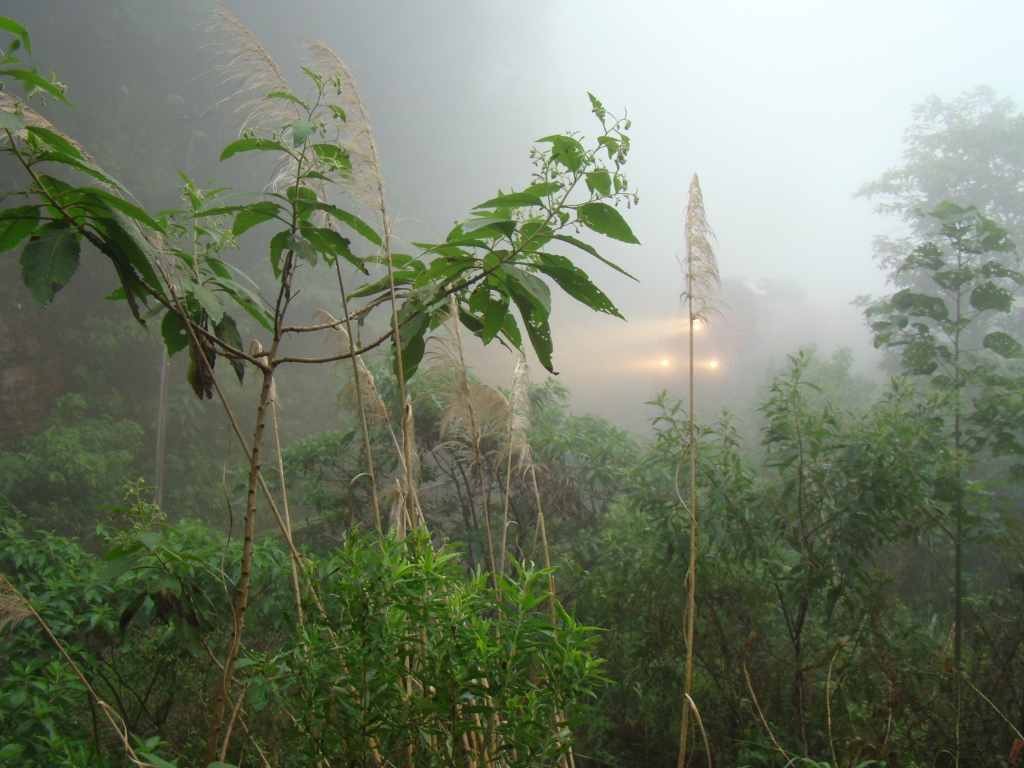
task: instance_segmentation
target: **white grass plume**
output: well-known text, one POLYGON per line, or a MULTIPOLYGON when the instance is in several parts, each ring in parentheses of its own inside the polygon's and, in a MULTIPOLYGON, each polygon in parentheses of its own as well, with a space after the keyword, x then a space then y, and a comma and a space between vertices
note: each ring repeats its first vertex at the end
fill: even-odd
POLYGON ((240 131, 250 128, 278 129, 285 124, 302 117, 297 105, 287 99, 266 99, 267 94, 278 92, 291 92, 288 82, 281 69, 254 35, 234 14, 218 2, 216 8, 209 13, 209 29, 220 37, 215 47, 227 60, 213 67, 220 84, 230 87, 231 93, 216 103, 214 107, 229 103, 236 104, 227 120, 238 119, 240 131))
POLYGON ((0 632, 9 624, 13 627, 32 615, 32 610, 24 597, 19 593, 0 575, 0 632))
POLYGON ((686 287, 681 297, 684 303, 688 305, 693 319, 707 320, 708 316, 715 313, 713 301, 720 284, 718 267, 713 243, 715 236, 707 220, 697 174, 694 173, 689 188, 684 227, 686 247, 685 255, 679 260, 686 279, 686 287))
POLYGON ((329 94, 333 103, 345 111, 346 119, 340 127, 341 143, 348 152, 352 166, 350 186, 360 203, 374 209, 380 218, 385 237, 390 235, 386 212, 383 176, 367 108, 357 81, 343 61, 325 44, 315 39, 307 38, 303 41, 308 46, 310 67, 325 78, 337 78, 339 85, 336 93, 329 94))
POLYGON ((513 375, 508 405, 508 416, 507 420, 508 440, 505 449, 507 457, 502 528, 502 538, 499 571, 503 572, 506 554, 509 510, 511 491, 511 483, 513 459, 518 454, 520 470, 526 470, 530 462, 530 449, 528 440, 529 420, 527 415, 529 370, 524 352, 520 349, 516 366, 513 375))

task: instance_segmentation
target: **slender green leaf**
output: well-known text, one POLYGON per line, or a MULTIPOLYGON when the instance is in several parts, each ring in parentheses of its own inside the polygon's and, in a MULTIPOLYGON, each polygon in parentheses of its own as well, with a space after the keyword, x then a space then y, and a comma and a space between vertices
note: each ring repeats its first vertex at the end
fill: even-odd
POLYGON ((47 93, 53 97, 62 101, 70 106, 71 104, 60 88, 38 74, 35 70, 13 69, 4 69, 3 75, 9 76, 21 81, 27 91, 34 87, 47 93))
POLYGON ((256 137, 250 137, 237 140, 228 144, 221 153, 220 160, 225 160, 240 152, 275 150, 288 153, 286 147, 278 142, 268 139, 256 137))
POLYGON ((555 234, 553 239, 568 243, 588 253, 616 271, 633 280, 639 282, 636 278, 611 261, 603 257, 589 244, 574 237, 566 235, 559 235, 555 234))
POLYGON ((0 16, 0 29, 16 36, 21 40, 27 52, 31 55, 31 43, 29 34, 23 25, 12 19, 4 16, 0 16))
POLYGON ((502 195, 475 206, 474 209, 497 208, 515 208, 533 206, 543 206, 543 199, 537 194, 523 191, 502 195))

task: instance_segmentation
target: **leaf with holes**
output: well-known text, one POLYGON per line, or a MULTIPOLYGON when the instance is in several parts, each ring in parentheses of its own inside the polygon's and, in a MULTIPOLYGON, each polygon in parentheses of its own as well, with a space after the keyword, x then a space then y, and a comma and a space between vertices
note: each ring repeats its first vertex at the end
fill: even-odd
POLYGON ((52 301, 56 293, 64 287, 75 273, 79 265, 80 245, 77 235, 71 228, 61 223, 55 223, 46 226, 39 235, 32 238, 24 247, 20 261, 23 281, 36 302, 43 306, 48 306, 52 301))

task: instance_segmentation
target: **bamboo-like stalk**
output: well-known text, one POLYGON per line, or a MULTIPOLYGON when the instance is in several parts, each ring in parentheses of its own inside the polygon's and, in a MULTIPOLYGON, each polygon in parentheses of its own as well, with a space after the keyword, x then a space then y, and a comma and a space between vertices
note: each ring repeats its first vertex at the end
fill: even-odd
POLYGON ((350 348, 352 353, 350 357, 353 370, 353 378, 357 408, 359 414, 360 424, 363 439, 366 464, 371 487, 371 495, 374 520, 378 536, 382 536, 382 531, 376 480, 373 464, 371 445, 365 411, 362 398, 362 385, 360 379, 360 367, 361 361, 355 353, 356 346, 352 341, 353 337, 350 314, 340 266, 340 259, 336 258, 335 264, 350 348))
POLYGON ((529 370, 524 352, 520 349, 512 380, 509 401, 507 461, 504 495, 504 504, 499 572, 504 572, 507 543, 508 515, 509 510, 513 456, 518 452, 520 467, 529 459, 529 445, 526 438, 527 424, 525 410, 528 399, 527 392, 529 370))
MULTIPOLYGON (((695 567, 698 554, 697 539, 698 533, 696 487, 696 440, 694 394, 694 326, 696 321, 706 321, 713 310, 712 299, 719 282, 718 268, 712 243, 714 236, 706 218, 698 178, 694 173, 689 189, 685 220, 686 253, 681 262, 685 277, 685 290, 681 297, 687 307, 689 352, 689 439, 687 449, 689 454, 690 478, 688 513, 689 517, 689 560, 686 580, 687 602, 684 624, 686 651, 684 697, 691 703, 694 623, 696 609, 695 588, 695 567)), ((690 706, 685 702, 683 708, 677 768, 685 768, 690 706)))

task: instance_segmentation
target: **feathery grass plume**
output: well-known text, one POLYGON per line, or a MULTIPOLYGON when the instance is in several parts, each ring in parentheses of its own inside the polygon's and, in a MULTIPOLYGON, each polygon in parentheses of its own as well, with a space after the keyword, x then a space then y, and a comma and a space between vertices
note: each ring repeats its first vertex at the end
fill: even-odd
MULTIPOLYGON (((707 322, 710 316, 716 313, 714 302, 719 284, 719 272, 713 245, 714 235, 706 217, 698 178, 695 172, 690 183, 685 218, 685 256, 679 260, 685 276, 685 289, 681 297, 688 310, 689 358, 689 440, 690 480, 689 505, 684 504, 690 519, 690 551, 686 583, 687 603, 684 625, 686 639, 685 698, 691 702, 694 620, 696 607, 695 596, 695 565, 697 556, 696 479, 696 447, 694 417, 694 325, 697 320, 707 322)), ((686 747, 689 725, 690 706, 684 704, 682 716, 678 768, 685 768, 686 747)))
MULTIPOLYGON (((332 95, 331 102, 344 110, 347 119, 338 127, 341 143, 348 152, 352 168, 350 182, 350 187, 361 204, 371 207, 380 215, 386 215, 383 179, 379 159, 367 109, 360 89, 353 75, 345 64, 328 46, 316 39, 307 38, 302 41, 308 46, 310 67, 325 78, 338 78, 340 88, 332 95)), ((381 222, 387 234, 388 222, 381 222)))
MULTIPOLYGON (((328 46, 317 40, 308 37, 304 41, 308 47, 312 68, 325 78, 336 78, 338 85, 333 104, 345 111, 346 119, 339 128, 343 134, 341 140, 349 154, 352 169, 349 186, 362 204, 373 208, 379 218, 382 244, 381 254, 388 273, 394 347, 396 351, 396 363, 400 404, 406 402, 406 385, 404 368, 401 353, 402 345, 391 247, 392 235, 380 163, 367 108, 360 89, 352 73, 340 58, 328 46)), ((412 446, 404 440, 403 453, 407 466, 412 464, 412 446)), ((406 493, 410 517, 414 514, 415 494, 408 488, 406 493)))
POLYGON ((230 11, 218 1, 216 8, 209 13, 208 29, 220 36, 215 48, 228 59, 212 68, 220 84, 231 88, 231 93, 214 104, 214 108, 227 103, 236 103, 234 107, 227 120, 239 118, 239 130, 262 127, 276 129, 302 116, 296 104, 286 99, 266 99, 268 94, 278 92, 290 93, 290 88, 282 70, 248 28, 230 11))
POLYGON ((513 458, 517 455, 520 470, 526 470, 531 462, 531 454, 528 439, 528 431, 530 426, 527 410, 529 403, 528 393, 529 377, 529 369, 525 353, 520 349, 512 380, 508 405, 508 441, 506 447, 507 456, 501 550, 499 571, 503 573, 506 553, 509 505, 513 458))
POLYGON ((445 337, 433 337, 437 344, 431 356, 441 364, 441 370, 447 376, 451 388, 449 404, 442 417, 440 428, 441 436, 450 438, 443 445, 456 454, 467 453, 477 470, 487 540, 489 569, 495 573, 495 561, 488 500, 489 489, 484 468, 482 441, 486 436, 502 434, 507 420, 507 402, 497 390, 484 384, 470 382, 462 344, 457 300, 451 295, 448 316, 444 323, 447 333, 445 337))
POLYGON ((32 611, 26 599, 19 593, 5 580, 0 580, 0 632, 9 624, 13 627, 17 626, 20 622, 32 615, 32 611))

